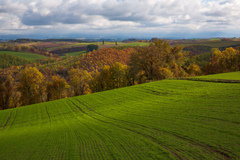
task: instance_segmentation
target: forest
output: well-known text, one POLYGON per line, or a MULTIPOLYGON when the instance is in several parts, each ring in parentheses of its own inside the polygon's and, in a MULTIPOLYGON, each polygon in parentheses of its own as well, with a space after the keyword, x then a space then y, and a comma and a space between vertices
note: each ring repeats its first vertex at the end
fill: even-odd
MULTIPOLYGON (((118 43, 112 44, 116 46, 98 47, 98 45, 104 46, 104 42, 93 45, 95 48, 91 51, 86 45, 87 53, 74 56, 66 56, 60 59, 58 54, 53 54, 49 52, 46 46, 35 44, 31 46, 18 45, 5 43, 0 45, 0 50, 5 51, 24 52, 47 56, 47 58, 31 61, 21 58, 5 54, 0 54, 0 67, 4 69, 0 69, 0 92, 1 96, 0 103, 1 109, 5 109, 49 101, 92 93, 145 83, 147 82, 172 78, 179 78, 220 73, 232 72, 240 70, 240 52, 238 46, 233 47, 217 48, 201 45, 178 45, 174 44, 170 41, 162 39, 154 39, 154 42, 148 42, 142 46, 120 45, 118 43)), ((72 48, 79 46, 81 44, 73 44, 72 48)))

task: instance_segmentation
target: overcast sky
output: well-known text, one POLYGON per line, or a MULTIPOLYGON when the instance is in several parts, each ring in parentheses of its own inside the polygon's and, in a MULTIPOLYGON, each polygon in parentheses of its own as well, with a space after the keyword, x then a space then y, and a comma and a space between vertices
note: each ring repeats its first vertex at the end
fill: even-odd
POLYGON ((121 35, 126 35, 130 37, 153 36, 151 37, 178 36, 184 36, 188 37, 195 36, 207 36, 211 37, 226 36, 240 36, 239 28, 240 24, 240 0, 0 0, 0 34, 47 34, 51 35, 78 34, 89 34, 99 36, 103 36, 110 35, 114 36, 121 35))

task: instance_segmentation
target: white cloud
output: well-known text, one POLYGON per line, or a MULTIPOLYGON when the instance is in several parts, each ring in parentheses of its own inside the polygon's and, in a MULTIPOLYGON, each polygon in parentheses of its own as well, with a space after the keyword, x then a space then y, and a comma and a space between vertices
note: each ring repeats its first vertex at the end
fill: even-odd
POLYGON ((142 32, 144 29, 153 31, 154 30, 159 30, 167 32, 188 30, 195 31, 212 31, 216 30, 226 31, 234 29, 236 30, 240 24, 240 0, 154 0, 84 0, 1 0, 0 5, 0 21, 2 25, 0 27, 2 33, 9 29, 30 29, 32 32, 51 28, 57 30, 64 30, 64 28, 71 30, 74 32, 81 32, 84 28, 84 32, 90 31, 91 29, 95 30, 99 29, 103 31, 109 32, 109 30, 119 28, 117 29, 123 31, 127 29, 142 32))

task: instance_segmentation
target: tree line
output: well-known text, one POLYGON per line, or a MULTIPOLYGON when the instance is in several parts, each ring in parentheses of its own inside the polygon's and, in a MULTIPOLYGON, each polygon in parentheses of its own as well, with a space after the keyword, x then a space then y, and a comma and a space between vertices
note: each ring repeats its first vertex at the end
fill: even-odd
POLYGON ((43 55, 45 56, 58 58, 59 56, 57 54, 53 54, 46 51, 48 50, 45 48, 39 48, 36 46, 31 47, 27 46, 14 45, 10 44, 2 44, 4 45, 0 46, 0 50, 3 51, 8 51, 23 52, 33 53, 43 55))
POLYGON ((208 63, 201 67, 194 63, 186 63, 187 59, 186 52, 182 52, 183 48, 182 46, 172 46, 165 40, 158 39, 148 46, 121 50, 113 49, 103 49, 86 54, 79 63, 73 67, 56 73, 46 69, 42 70, 39 70, 35 67, 26 67, 22 70, 16 76, 9 74, 2 79, 0 79, 0 95, 2 95, 0 102, 1 109, 4 109, 43 102, 55 100, 63 98, 82 95, 97 92, 134 85, 156 80, 160 80, 168 78, 174 78, 183 77, 206 74, 219 73, 240 70, 240 56, 239 51, 232 48, 227 48, 224 52, 217 49, 212 49, 212 56, 208 63), (90 65, 96 66, 92 69, 90 65), (104 56, 105 60, 102 59, 104 56))

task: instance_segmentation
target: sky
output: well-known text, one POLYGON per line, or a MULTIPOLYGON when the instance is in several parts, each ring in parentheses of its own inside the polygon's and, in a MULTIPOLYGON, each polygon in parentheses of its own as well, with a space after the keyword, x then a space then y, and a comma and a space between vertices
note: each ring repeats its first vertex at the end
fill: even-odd
POLYGON ((240 37, 239 29, 240 23, 240 0, 0 0, 0 35, 9 35, 13 34, 22 35, 43 35, 51 37, 64 36, 70 35, 76 38, 82 38, 89 36, 98 38, 105 37, 127 37, 132 38, 149 37, 199 38, 226 37, 240 37))

